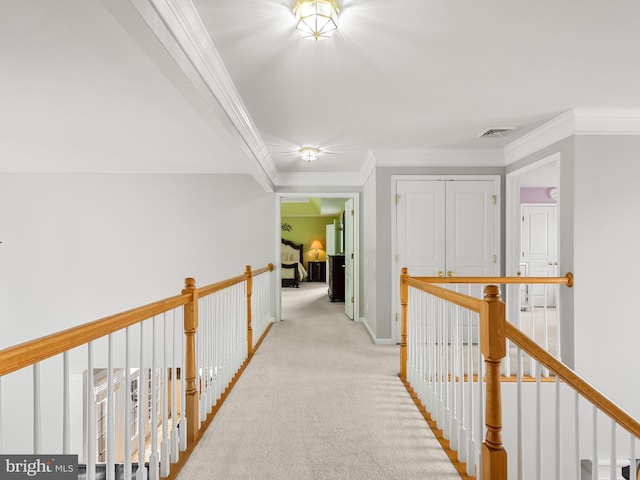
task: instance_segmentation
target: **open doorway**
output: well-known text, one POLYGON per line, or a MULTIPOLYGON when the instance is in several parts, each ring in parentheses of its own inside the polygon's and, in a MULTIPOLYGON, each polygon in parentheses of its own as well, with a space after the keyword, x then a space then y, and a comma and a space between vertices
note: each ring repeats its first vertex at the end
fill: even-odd
POLYGON ((280 223, 279 237, 276 242, 281 263, 276 270, 278 291, 277 318, 281 319, 282 288, 317 286, 321 282, 326 288, 328 302, 344 303, 345 316, 353 320, 359 320, 358 297, 359 281, 358 274, 359 268, 357 255, 355 251, 359 241, 359 226, 358 194, 320 193, 316 194, 288 193, 278 193, 277 198, 277 216, 280 223), (296 276, 295 280, 288 279, 292 274, 296 276), (297 264, 293 269, 292 263, 297 264))
MULTIPOLYGON (((550 156, 507 175, 507 227, 506 272, 508 276, 539 277, 557 277, 562 272, 559 246, 560 154, 550 156)), ((507 286, 508 317, 520 328, 530 324, 531 336, 535 336, 534 332, 538 329, 539 317, 545 319, 540 338, 531 337, 546 348, 551 348, 556 355, 560 353, 560 322, 558 304, 558 286, 526 284, 507 286)))

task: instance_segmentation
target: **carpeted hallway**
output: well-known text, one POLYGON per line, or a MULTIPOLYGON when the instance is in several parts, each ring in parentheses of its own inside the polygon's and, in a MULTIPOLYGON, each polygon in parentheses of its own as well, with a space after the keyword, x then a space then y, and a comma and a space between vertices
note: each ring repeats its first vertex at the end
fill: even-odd
POLYGON ((344 316, 344 303, 331 303, 327 297, 325 284, 304 282, 299 289, 283 288, 283 321, 274 325, 180 474, 179 480, 314 479, 322 480, 369 479, 381 480, 398 479, 460 479, 398 378, 398 346, 375 346, 363 326, 344 316))

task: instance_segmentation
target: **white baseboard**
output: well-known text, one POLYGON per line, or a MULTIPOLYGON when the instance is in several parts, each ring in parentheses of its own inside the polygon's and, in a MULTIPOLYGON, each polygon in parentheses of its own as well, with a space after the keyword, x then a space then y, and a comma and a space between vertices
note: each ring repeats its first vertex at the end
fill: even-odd
POLYGON ((365 326, 365 328, 375 344, 378 345, 395 345, 395 341, 394 343, 392 338, 377 338, 374 334, 372 330, 370 328, 368 324, 363 317, 360 317, 359 321, 365 326))

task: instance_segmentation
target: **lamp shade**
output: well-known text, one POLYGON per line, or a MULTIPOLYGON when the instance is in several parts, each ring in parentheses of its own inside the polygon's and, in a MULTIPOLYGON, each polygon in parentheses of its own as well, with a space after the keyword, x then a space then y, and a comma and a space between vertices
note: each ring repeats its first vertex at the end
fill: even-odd
POLYGON ((337 28, 337 20, 339 9, 336 0, 297 0, 293 8, 293 11, 296 17, 296 28, 304 38, 309 38, 317 40, 323 38, 327 38, 331 36, 337 28))
POLYGON ((323 248, 323 247, 322 243, 318 240, 314 240, 311 245, 310 248, 312 250, 318 249, 322 250, 323 248))

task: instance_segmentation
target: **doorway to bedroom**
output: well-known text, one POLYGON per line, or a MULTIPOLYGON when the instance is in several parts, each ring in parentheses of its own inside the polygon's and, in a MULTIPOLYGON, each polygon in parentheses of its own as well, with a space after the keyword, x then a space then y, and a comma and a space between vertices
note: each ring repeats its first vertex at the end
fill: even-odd
POLYGON ((324 292, 321 299, 341 306, 349 319, 357 321, 359 317, 358 298, 359 280, 358 276, 359 266, 356 252, 359 241, 358 223, 358 194, 277 194, 277 214, 280 224, 279 237, 276 242, 281 263, 277 269, 278 287, 280 292, 277 319, 281 318, 283 297, 286 302, 293 298, 304 298, 301 289, 306 290, 313 289, 324 292))

